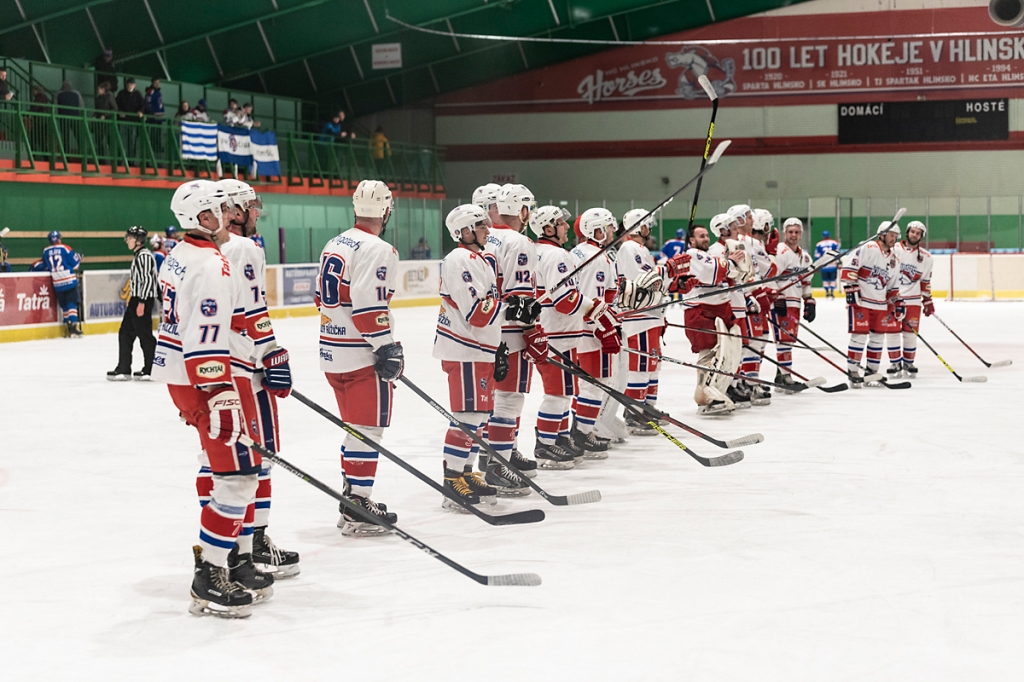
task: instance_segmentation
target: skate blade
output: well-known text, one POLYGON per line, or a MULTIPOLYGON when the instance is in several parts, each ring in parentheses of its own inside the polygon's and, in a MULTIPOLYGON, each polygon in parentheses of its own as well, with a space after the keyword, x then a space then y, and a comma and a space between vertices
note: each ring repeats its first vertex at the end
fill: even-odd
POLYGON ((301 571, 299 564, 279 565, 254 563, 255 568, 261 572, 272 576, 276 579, 289 578, 298 575, 301 571))
POLYGON ((530 495, 533 491, 529 488, 497 488, 497 496, 501 498, 518 498, 530 495))
POLYGON ((142 377, 133 377, 134 382, 135 381, 148 382, 152 381, 150 376, 144 376, 142 377))
POLYGON ((479 496, 480 502, 480 507, 492 507, 497 505, 497 500, 498 494, 495 495, 479 496))
POLYGON ((130 380, 130 377, 125 375, 120 375, 116 376, 108 376, 106 380, 113 382, 125 382, 130 380))
POLYGON ((521 475, 530 478, 535 478, 537 474, 536 469, 532 469, 530 470, 520 470, 521 475))
POLYGON ((471 512, 467 509, 446 497, 442 502, 441 508, 446 511, 458 514, 470 514, 471 512))
POLYGON ((198 616, 211 616, 228 619, 236 619, 247 618, 251 616, 251 605, 246 605, 235 607, 225 607, 217 605, 211 602, 193 597, 193 600, 189 607, 189 613, 198 616))
POLYGON ((274 592, 272 585, 267 587, 258 589, 247 589, 246 591, 253 595, 253 605, 264 603, 270 599, 273 596, 274 592))
POLYGON ((342 535, 346 537, 364 537, 385 535, 391 532, 382 526, 364 522, 350 522, 343 518, 338 522, 337 527, 341 529, 342 535))
POLYGON ((602 460, 607 459, 609 455, 606 451, 587 451, 583 458, 586 460, 602 460))
POLYGON ((553 470, 566 470, 574 468, 575 464, 574 462, 561 462, 545 460, 538 460, 538 467, 542 469, 553 470))
POLYGON ((771 404, 771 399, 760 399, 758 400, 752 400, 751 403, 752 405, 761 407, 762 406, 767 406, 771 404))

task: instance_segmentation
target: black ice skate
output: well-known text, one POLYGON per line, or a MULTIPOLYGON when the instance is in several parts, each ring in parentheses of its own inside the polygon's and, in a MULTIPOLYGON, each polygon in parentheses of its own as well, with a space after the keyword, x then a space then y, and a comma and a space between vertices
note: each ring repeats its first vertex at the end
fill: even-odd
POLYGON ((886 377, 889 379, 900 379, 903 375, 903 367, 901 362, 898 361, 893 363, 887 368, 886 373, 886 377))
POLYGON ((132 373, 132 379, 136 381, 151 381, 151 372, 144 370, 140 370, 132 373))
POLYGON ((775 375, 774 383, 779 391, 783 393, 795 393, 794 386, 796 382, 790 373, 780 371, 775 375))
MULTIPOLYGON (((339 505, 339 510, 342 514, 337 525, 342 531, 342 535, 350 537, 360 537, 382 535, 390 532, 387 528, 366 520, 361 516, 347 510, 343 505, 339 505)), ((387 507, 382 503, 378 503, 358 495, 351 494, 346 496, 350 502, 362 508, 372 517, 378 518, 392 525, 397 523, 397 515, 387 511, 387 507)))
POLYGON ((903 371, 902 376, 909 379, 915 379, 918 374, 918 369, 916 366, 909 362, 904 361, 902 364, 903 371))
POLYGON ((532 478, 536 478, 538 465, 536 461, 525 457, 517 449, 513 449, 511 457, 508 458, 510 463, 520 472, 525 476, 532 478))
POLYGON ((266 527, 257 527, 254 529, 252 559, 255 567, 262 572, 270 573, 276 578, 286 578, 300 574, 299 556, 297 552, 289 551, 278 548, 266 533, 266 527))
POLYGON ((577 443, 575 439, 568 435, 559 435, 556 440, 556 445, 572 455, 576 465, 584 459, 584 452, 582 447, 577 443))
POLYGON ((497 504, 497 490, 485 482, 483 474, 473 471, 471 467, 467 465, 464 470, 463 477, 467 484, 479 498, 480 503, 491 506, 497 504))
POLYGON ((771 393, 768 387, 763 384, 756 384, 750 387, 751 394, 750 401, 753 406, 766 406, 771 404, 771 393))
POLYGON ((240 554, 236 543, 228 556, 229 578, 254 594, 253 604, 257 604, 265 601, 272 597, 274 579, 272 575, 258 571, 255 567, 250 553, 240 554))
POLYGON ((732 400, 736 408, 741 409, 749 409, 751 406, 751 393, 748 387, 744 384, 736 384, 728 387, 726 393, 727 397, 732 400))
POLYGON ((698 407, 698 414, 711 415, 722 415, 730 413, 735 409, 735 405, 729 402, 718 400, 713 400, 709 403, 698 407))
POLYGON ((130 380, 131 376, 130 370, 121 370, 118 368, 115 369, 106 373, 106 377, 108 381, 126 381, 130 380))
POLYGON ((659 434, 648 422, 645 418, 638 418, 632 413, 628 413, 625 417, 625 423, 630 435, 645 436, 654 436, 659 434))
POLYGON ((202 559, 202 548, 197 545, 193 547, 195 566, 191 594, 193 600, 189 608, 190 613, 198 616, 211 615, 224 618, 245 618, 251 616, 251 607, 254 596, 241 585, 230 580, 228 568, 216 566, 202 559))
POLYGON ((486 483, 497 491, 497 497, 520 497, 531 494, 531 490, 523 479, 506 466, 495 460, 489 464, 485 478, 486 483))
POLYGON ((864 384, 864 379, 859 368, 848 370, 848 376, 850 383, 851 389, 861 389, 864 384))
MULTIPOLYGON (((475 505, 480 503, 479 497, 468 484, 462 473, 445 468, 444 475, 444 486, 446 491, 467 505, 475 505)), ((469 513, 465 508, 445 495, 442 504, 442 509, 458 513, 469 513)))
POLYGON ((575 460, 572 454, 564 450, 556 444, 546 445, 538 438, 535 444, 534 455, 539 467, 544 469, 561 470, 572 469, 575 465, 575 460))
POLYGON ((601 441, 594 432, 586 433, 582 432, 577 427, 572 434, 573 439, 582 449, 584 459, 593 460, 600 460, 607 459, 608 455, 607 451, 610 445, 608 440, 601 441))

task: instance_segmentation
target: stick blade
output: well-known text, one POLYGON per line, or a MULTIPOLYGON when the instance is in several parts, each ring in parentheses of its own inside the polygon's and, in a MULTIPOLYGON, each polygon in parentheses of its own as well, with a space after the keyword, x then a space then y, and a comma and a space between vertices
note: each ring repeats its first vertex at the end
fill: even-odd
POLYGON ((987 382, 987 377, 983 375, 978 375, 976 376, 972 376, 964 377, 962 381, 966 383, 983 383, 987 382))
POLYGON ((826 387, 819 387, 819 391, 820 390, 827 393, 835 393, 847 390, 849 389, 849 385, 846 383, 842 383, 834 386, 826 387))
POLYGON ((737 448, 749 445, 757 444, 763 442, 764 438, 762 434, 757 433, 724 442, 727 448, 737 448))
POLYGON ((889 383, 885 378, 878 380, 882 385, 889 389, 896 390, 909 389, 913 385, 907 381, 893 383, 889 383))
POLYGON ((897 212, 893 218, 892 223, 896 223, 905 215, 907 210, 905 207, 901 207, 897 212))
POLYGON ((806 382, 807 387, 816 387, 824 385, 826 382, 825 378, 821 377, 816 377, 806 382))
POLYGON ((1012 365, 1012 360, 1004 360, 989 364, 991 367, 1003 367, 1012 365))
POLYGON ((503 575, 487 576, 487 586, 538 586, 542 584, 541 578, 538 574, 532 573, 518 573, 516 574, 507 574, 503 575))
POLYGON ((707 163, 708 166, 712 165, 718 162, 718 161, 725 151, 731 144, 732 140, 723 140, 715 149, 712 154, 707 163))
POLYGON ((601 501, 602 497, 600 491, 596 490, 564 496, 565 504, 570 506, 593 503, 601 501))
POLYGON ((718 457, 710 458, 704 458, 705 466, 712 467, 717 467, 728 466, 739 462, 743 460, 744 454, 742 450, 738 450, 718 457))
POLYGON ((698 77, 698 82, 712 101, 716 100, 718 96, 712 84, 705 74, 698 77))
POLYGON ((493 525, 498 526, 536 523, 544 520, 545 514, 541 509, 530 510, 497 516, 489 515, 481 512, 481 515, 487 518, 484 519, 493 525))

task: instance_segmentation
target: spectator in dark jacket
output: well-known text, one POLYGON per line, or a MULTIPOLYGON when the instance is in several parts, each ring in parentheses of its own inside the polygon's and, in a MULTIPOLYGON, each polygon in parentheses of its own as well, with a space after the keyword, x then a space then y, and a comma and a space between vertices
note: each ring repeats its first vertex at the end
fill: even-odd
POLYGON ((81 93, 73 88, 69 81, 64 81, 60 91, 57 95, 56 103, 62 108, 58 108, 58 114, 64 116, 75 116, 79 114, 74 110, 84 108, 84 102, 81 93))
POLYGON ((129 77, 125 81, 125 88, 120 91, 117 95, 116 100, 118 110, 126 114, 120 117, 122 120, 134 117, 141 119, 144 107, 144 99, 142 94, 136 90, 136 83, 134 78, 129 77))
POLYGON ((333 141, 339 138, 341 131, 341 121, 340 117, 336 115, 332 120, 325 123, 321 131, 321 141, 333 141))
POLYGON ((162 94, 160 90, 160 78, 153 78, 151 82, 151 91, 149 95, 149 114, 151 115, 150 122, 162 123, 166 120, 162 94))
POLYGON ((115 92, 117 88, 116 68, 113 61, 112 49, 106 48, 101 56, 96 59, 94 65, 97 76, 97 86, 106 83, 109 94, 115 92))
POLYGON ((8 101, 12 99, 13 93, 7 80, 7 70, 5 66, 0 66, 0 101, 8 101))
POLYGON ((101 82, 98 86, 94 107, 97 111, 96 118, 105 119, 113 119, 113 114, 101 113, 106 111, 115 112, 118 110, 116 101, 112 93, 108 91, 108 86, 107 82, 101 82))

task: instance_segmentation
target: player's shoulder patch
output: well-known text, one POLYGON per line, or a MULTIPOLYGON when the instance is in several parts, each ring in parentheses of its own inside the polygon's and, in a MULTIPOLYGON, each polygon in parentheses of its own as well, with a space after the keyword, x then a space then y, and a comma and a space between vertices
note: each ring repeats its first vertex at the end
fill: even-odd
POLYGON ((387 272, 387 268, 384 266, 380 266, 376 271, 376 278, 382 281, 386 280, 387 272))
POLYGON ((520 266, 526 266, 528 263, 528 257, 526 253, 519 253, 517 257, 517 264, 520 266))
POLYGON ((255 279, 255 273, 252 264, 246 264, 244 268, 244 274, 246 278, 251 281, 255 279))
POLYGON ((472 281, 472 277, 469 271, 463 271, 462 276, 463 281, 468 283, 472 281))
POLYGON ((203 316, 212 317, 216 315, 218 310, 218 305, 216 299, 208 298, 201 301, 201 312, 203 316))
POLYGON ((567 266, 564 262, 560 262, 557 266, 559 273, 565 273, 569 270, 567 266))
POLYGON ((600 282, 604 282, 605 280, 605 272, 603 271, 598 271, 596 274, 596 280, 600 282))
POLYGON ((641 254, 636 254, 635 257, 634 257, 637 264, 642 264, 642 259, 640 255, 641 254))

